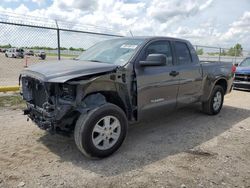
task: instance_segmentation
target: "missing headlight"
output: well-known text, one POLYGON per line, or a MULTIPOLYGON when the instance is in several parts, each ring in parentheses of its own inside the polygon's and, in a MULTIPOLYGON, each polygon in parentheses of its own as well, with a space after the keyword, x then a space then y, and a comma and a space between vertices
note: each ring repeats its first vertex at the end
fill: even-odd
POLYGON ((20 84, 21 90, 20 92, 22 93, 23 99, 27 101, 31 101, 33 99, 32 95, 32 91, 31 86, 32 88, 31 84, 32 86, 30 79, 26 77, 22 77, 21 80, 20 84))
POLYGON ((73 101, 75 98, 76 93, 75 89, 75 86, 74 86, 67 84, 64 84, 60 85, 60 98, 64 99, 62 100, 73 101))

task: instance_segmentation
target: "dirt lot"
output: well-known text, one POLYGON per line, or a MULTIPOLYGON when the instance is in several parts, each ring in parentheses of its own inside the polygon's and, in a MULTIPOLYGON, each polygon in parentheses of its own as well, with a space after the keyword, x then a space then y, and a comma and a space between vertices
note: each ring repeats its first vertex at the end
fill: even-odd
POLYGON ((102 160, 90 160, 81 155, 77 149, 72 138, 49 134, 39 129, 31 122, 27 122, 20 110, 0 109, 0 187, 92 187, 188 187, 250 187, 250 92, 232 91, 234 92, 226 97, 224 108, 218 116, 208 116, 201 113, 198 105, 183 109, 163 117, 158 117, 154 120, 130 126, 128 137, 120 150, 110 157, 102 160))
MULTIPOLYGON (((0 53, 0 86, 4 85, 17 85, 18 83, 18 78, 21 71, 24 67, 26 59, 18 58, 9 58, 5 57, 4 53, 0 53)), ((44 60, 39 59, 38 57, 33 56, 29 56, 27 60, 27 65, 30 66, 31 64, 35 64, 41 62, 55 60, 58 58, 55 56, 49 56, 44 60)), ((67 59, 71 57, 69 57, 62 57, 62 59, 67 59)))

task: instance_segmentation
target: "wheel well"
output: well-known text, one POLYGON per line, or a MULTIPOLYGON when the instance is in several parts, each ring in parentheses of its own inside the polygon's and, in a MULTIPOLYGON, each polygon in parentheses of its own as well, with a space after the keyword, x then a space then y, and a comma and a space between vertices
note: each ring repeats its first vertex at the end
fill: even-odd
MULTIPOLYGON (((85 98, 81 101, 85 103, 83 104, 92 107, 96 107, 105 103, 108 102, 116 105, 122 109, 128 118, 129 118, 128 113, 126 109, 126 107, 124 103, 120 97, 116 92, 108 91, 100 91, 102 92, 97 92, 91 93, 84 97, 85 98)), ((81 110, 76 110, 71 113, 75 116, 69 125, 70 129, 73 130, 75 126, 75 124, 81 113, 82 113, 81 110)), ((69 117, 72 117, 70 113, 69 117)))
MULTIPOLYGON (((88 98, 90 97, 88 96, 94 96, 94 98, 90 99, 95 101, 95 104, 93 105, 103 104, 104 101, 105 103, 105 101, 116 105, 122 109, 126 115, 128 115, 125 104, 124 103, 120 97, 116 92, 110 91, 99 91, 101 92, 92 93, 88 94, 84 99, 84 100, 88 98), (103 99, 104 98, 106 99, 103 99)), ((92 102, 91 102, 92 104, 94 103, 92 102)))
POLYGON ((215 85, 219 85, 224 89, 224 93, 228 92, 227 91, 227 81, 225 79, 222 79, 218 80, 215 84, 215 85))
POLYGON ((108 91, 109 92, 104 91, 106 92, 100 92, 105 98, 107 102, 114 104, 118 106, 123 110, 126 115, 128 115, 127 112, 126 107, 124 103, 120 97, 116 92, 108 91))

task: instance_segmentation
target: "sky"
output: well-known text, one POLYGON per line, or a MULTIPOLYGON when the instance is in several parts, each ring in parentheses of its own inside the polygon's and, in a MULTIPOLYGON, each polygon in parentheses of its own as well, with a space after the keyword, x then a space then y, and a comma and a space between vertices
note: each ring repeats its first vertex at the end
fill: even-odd
POLYGON ((136 36, 143 36, 141 35, 153 36, 157 35, 183 38, 191 41, 192 43, 200 45, 208 45, 228 48, 238 43, 242 44, 244 50, 250 51, 250 0, 159 0, 121 0, 117 1, 111 0, 49 0, 1 0, 0 5, 0 13, 14 13, 18 15, 28 15, 34 17, 42 17, 54 20, 56 19, 74 23, 72 28, 81 25, 93 25, 102 28, 109 28, 116 33, 120 33, 123 35, 130 35, 130 31, 136 36))

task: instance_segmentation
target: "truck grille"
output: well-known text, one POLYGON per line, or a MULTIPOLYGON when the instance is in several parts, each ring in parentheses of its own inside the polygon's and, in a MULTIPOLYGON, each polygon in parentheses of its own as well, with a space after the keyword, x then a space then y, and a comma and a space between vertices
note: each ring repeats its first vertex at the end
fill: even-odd
POLYGON ((47 98, 44 86, 39 80, 28 77, 24 77, 23 79, 22 77, 22 81, 23 95, 24 99, 28 101, 30 103, 35 105, 36 106, 42 107, 42 106, 47 100, 47 98))
POLYGON ((244 74, 235 74, 235 81, 243 81, 250 82, 250 75, 244 74))
POLYGON ((42 106, 46 101, 46 95, 44 87, 41 83, 38 83, 36 82, 37 85, 36 86, 32 88, 32 96, 34 105, 36 105, 40 107, 42 107, 42 106))

